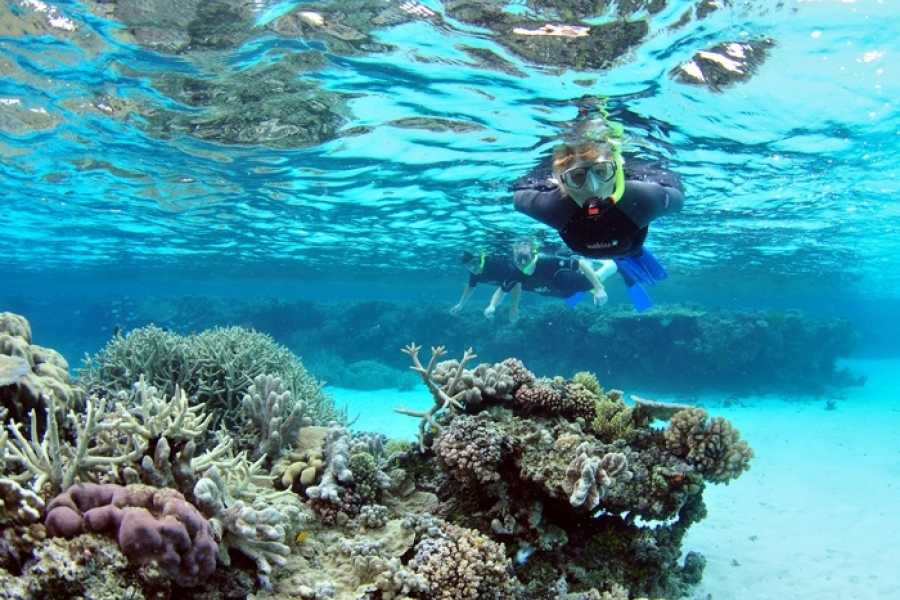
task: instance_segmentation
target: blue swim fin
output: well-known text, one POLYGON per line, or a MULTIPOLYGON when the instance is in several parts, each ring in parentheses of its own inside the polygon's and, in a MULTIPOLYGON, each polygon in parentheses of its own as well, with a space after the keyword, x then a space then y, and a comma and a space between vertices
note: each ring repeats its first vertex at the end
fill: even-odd
POLYGON ((652 300, 642 285, 638 283, 635 283, 627 288, 628 295, 631 300, 634 307, 637 312, 643 312, 650 308, 653 304, 652 300))
POLYGON ((573 294, 565 299, 565 302, 568 307, 574 309, 579 302, 586 296, 586 291, 578 291, 573 294))
POLYGON ((615 261, 619 271, 629 286, 635 283, 654 284, 667 278, 668 275, 664 268, 650 251, 643 247, 638 255, 617 259, 615 261))

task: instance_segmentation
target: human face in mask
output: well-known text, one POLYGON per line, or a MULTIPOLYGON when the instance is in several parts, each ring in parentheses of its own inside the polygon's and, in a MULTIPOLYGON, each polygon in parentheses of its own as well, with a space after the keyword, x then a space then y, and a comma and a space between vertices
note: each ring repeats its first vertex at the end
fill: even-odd
POLYGON ((611 159, 603 158, 593 161, 580 161, 560 173, 559 179, 567 194, 580 204, 590 198, 605 198, 611 196, 615 188, 616 163, 611 159))

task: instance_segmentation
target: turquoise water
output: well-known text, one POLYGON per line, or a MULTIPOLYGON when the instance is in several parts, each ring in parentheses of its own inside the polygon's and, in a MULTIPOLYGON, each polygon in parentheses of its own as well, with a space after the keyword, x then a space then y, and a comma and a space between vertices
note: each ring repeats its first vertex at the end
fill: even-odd
POLYGON ((611 386, 668 401, 697 403, 732 420, 758 452, 752 472, 728 486, 709 486, 709 521, 696 526, 685 544, 706 553, 710 563, 695 598, 900 598, 900 584, 881 557, 898 553, 896 503, 900 333, 900 75, 900 3, 889 0, 595 0, 436 1, 358 0, 307 2, 284 0, 6 0, 0 10, 0 306, 29 318, 36 343, 60 350, 76 374, 83 354, 96 352, 115 334, 154 322, 183 333, 232 323, 261 329, 297 353, 360 428, 411 438, 417 423, 390 412, 393 407, 428 408, 427 389, 400 376, 409 362, 398 351, 406 343, 470 345, 497 362, 518 346, 544 376, 593 369, 611 386), (660 312, 649 318, 668 327, 667 311, 689 310, 701 329, 722 311, 721 332, 755 310, 771 319, 748 333, 718 336, 685 382, 645 369, 600 371, 617 345, 563 353, 571 335, 587 345, 614 309, 648 349, 632 361, 662 361, 689 342, 642 327, 618 278, 608 283, 609 305, 568 310, 557 300, 525 295, 518 326, 504 312, 488 324, 480 317, 491 291, 480 287, 458 321, 447 315, 468 275, 459 263, 461 250, 483 247, 506 253, 510 242, 527 234, 554 245, 557 234, 513 209, 510 186, 553 151, 586 96, 604 97, 612 118, 625 125, 627 156, 664 163, 685 182, 685 209, 653 223, 647 244, 670 274, 650 292, 660 312), (833 362, 868 382, 833 379, 815 385, 790 373, 819 366, 830 377, 833 362), (385 365, 381 379, 363 382, 344 375, 344 366, 367 359, 385 365), (798 342, 802 333, 841 320, 848 333, 798 342), (587 28, 577 37, 533 36, 544 24, 587 28), (802 316, 800 331, 781 324, 787 309, 802 316), (716 362, 718 379, 701 382, 705 362, 716 362))

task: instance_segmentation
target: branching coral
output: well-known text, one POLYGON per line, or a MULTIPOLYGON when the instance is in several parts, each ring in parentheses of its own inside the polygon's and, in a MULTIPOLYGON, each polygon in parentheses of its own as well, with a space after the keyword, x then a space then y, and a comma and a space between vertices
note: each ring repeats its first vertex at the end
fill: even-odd
POLYGON ((753 455, 752 451, 746 442, 740 439, 740 433, 724 418, 718 417, 709 420, 707 412, 699 408, 689 408, 675 413, 665 433, 666 448, 674 454, 683 458, 692 465, 709 481, 726 483, 737 477, 749 467, 749 462, 753 455))
POLYGON ((47 484, 53 493, 69 488, 77 478, 84 480, 94 474, 114 471, 117 466, 135 462, 144 450, 133 436, 131 448, 123 448, 98 435, 101 431, 97 416, 103 414, 106 406, 105 400, 93 398, 87 400, 84 419, 70 411, 69 417, 76 431, 76 444, 74 448, 61 441, 54 403, 51 397, 46 409, 47 429, 42 438, 38 437, 36 411, 31 411, 31 439, 24 437, 17 422, 9 425, 13 437, 9 441, 10 458, 24 468, 25 472, 8 476, 19 482, 29 482, 32 490, 39 491, 47 484))
POLYGON ((413 363, 412 369, 420 375, 432 395, 434 402, 433 406, 425 412, 399 408, 394 410, 401 414, 420 418, 419 433, 420 450, 424 451, 433 433, 439 431, 440 427, 436 421, 437 416, 446 411, 463 411, 465 407, 463 403, 470 388, 462 389, 453 394, 447 391, 457 388, 466 363, 477 357, 470 347, 466 350, 462 359, 456 363, 456 368, 447 380, 446 384, 442 385, 435 379, 435 369, 439 358, 446 354, 444 346, 432 347, 431 351, 432 355, 427 366, 423 366, 417 356, 422 347, 414 344, 409 344, 403 350, 410 358, 413 363))
POLYGON ((127 336, 114 336, 98 354, 88 358, 80 374, 80 380, 91 393, 113 396, 121 390, 129 390, 134 381, 143 374, 148 384, 157 388, 166 396, 172 395, 176 386, 184 390, 192 402, 204 402, 213 419, 214 427, 223 421, 232 431, 239 431, 242 420, 241 403, 258 376, 266 374, 281 378, 284 391, 290 392, 294 400, 303 404, 303 416, 318 424, 334 420, 344 421, 346 416, 336 410, 330 399, 322 392, 321 385, 310 375, 296 356, 267 335, 240 327, 214 328, 195 335, 181 336, 150 326, 131 331, 127 336))
POLYGON ((249 438, 253 445, 252 455, 255 459, 263 455, 271 462, 278 459, 286 447, 295 443, 300 428, 309 424, 308 418, 304 417, 304 406, 302 400, 296 399, 289 390, 284 389, 281 378, 271 375, 263 374, 257 376, 242 400, 241 407, 243 414, 243 421, 250 424, 252 429, 249 438))
POLYGON ((258 462, 251 464, 244 463, 230 473, 228 479, 222 476, 217 467, 210 468, 194 488, 194 495, 201 510, 210 517, 210 522, 219 544, 219 560, 226 565, 230 564, 227 548, 235 548, 256 562, 259 579, 264 586, 269 587, 272 568, 284 565, 291 550, 287 543, 305 521, 306 516, 297 497, 291 491, 277 492, 257 484, 266 478, 260 476, 258 462))

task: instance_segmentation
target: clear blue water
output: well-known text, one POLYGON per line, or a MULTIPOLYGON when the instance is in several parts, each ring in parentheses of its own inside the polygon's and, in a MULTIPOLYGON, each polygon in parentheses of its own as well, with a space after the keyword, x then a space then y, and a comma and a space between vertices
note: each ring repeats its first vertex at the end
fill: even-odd
MULTIPOLYGON (((885 464, 896 465, 896 363, 888 360, 900 352, 900 74, 900 2, 889 0, 718 0, 719 9, 700 19, 695 12, 705 2, 601 2, 582 26, 600 27, 620 19, 646 24, 646 35, 607 64, 587 68, 557 56, 576 40, 550 40, 548 52, 521 52, 522 35, 470 19, 468 5, 541 23, 574 23, 564 2, 424 1, 411 14, 399 0, 312 2, 261 0, 173 0, 157 11, 147 2, 5 0, 0 11, 0 307, 29 317, 39 344, 60 348, 74 367, 83 353, 96 351, 125 317, 115 307, 186 296, 238 299, 383 300, 452 306, 465 275, 456 258, 463 248, 504 245, 525 233, 551 238, 553 233, 513 210, 509 186, 546 156, 577 112, 575 100, 586 94, 606 97, 613 117, 625 124, 629 152, 664 160, 684 179, 685 210, 655 223, 647 245, 664 261, 671 277, 652 293, 661 307, 684 303, 738 310, 799 308, 809 315, 847 318, 862 337, 853 355, 889 359, 861 368, 882 383, 860 394, 884 426, 876 448, 858 441, 853 450, 883 457, 862 477, 849 460, 835 468, 852 481, 898 490, 896 469, 881 478, 885 464), (672 74, 700 52, 724 43, 750 43, 765 39, 774 43, 749 76, 719 89, 686 83, 672 74)), ((766 419, 791 419, 764 404, 728 415, 749 420, 750 439, 777 453, 792 428, 764 437, 766 419)), ((765 477, 715 492, 716 509, 751 510, 742 499, 766 485, 765 477)), ((815 597, 895 597, 897 586, 834 586, 815 597)), ((728 553, 712 553, 712 580, 729 577, 728 553)), ((364 407, 371 397, 344 390, 341 402, 364 407)), ((739 596, 771 599, 795 587, 739 596)), ((627 302, 622 288, 610 286, 611 304, 627 302)), ((709 585, 716 597, 740 597, 720 586, 709 585)), ((842 443, 838 429, 825 438, 832 450, 842 443)), ((798 491, 783 502, 814 502, 798 491)), ((861 427, 868 415, 856 412, 852 426, 861 427)), ((744 565, 754 552, 752 544, 742 549, 744 565)), ((370 414, 371 424, 390 426, 370 414)))

